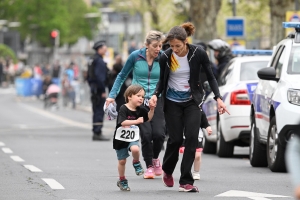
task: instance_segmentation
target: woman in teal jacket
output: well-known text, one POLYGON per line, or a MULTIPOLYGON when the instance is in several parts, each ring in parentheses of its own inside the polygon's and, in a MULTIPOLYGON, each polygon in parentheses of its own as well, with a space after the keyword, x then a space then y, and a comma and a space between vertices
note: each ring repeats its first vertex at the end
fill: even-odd
MULTIPOLYGON (((142 86, 146 91, 143 105, 142 106, 149 110, 149 101, 155 89, 160 76, 160 71, 159 58, 161 53, 162 43, 164 37, 162 33, 157 31, 151 31, 146 35, 145 45, 146 47, 135 51, 130 54, 123 68, 117 77, 106 101, 106 105, 114 102, 119 92, 121 87, 129 74, 133 71, 133 77, 132 84, 137 84, 142 86)), ((158 157, 163 145, 165 137, 165 124, 163 111, 161 101, 159 100, 155 110, 154 116, 150 122, 147 122, 140 125, 140 129, 142 149, 142 153, 147 169, 144 175, 144 179, 153 179, 155 175, 158 176, 162 174, 162 170, 160 161, 158 157)))

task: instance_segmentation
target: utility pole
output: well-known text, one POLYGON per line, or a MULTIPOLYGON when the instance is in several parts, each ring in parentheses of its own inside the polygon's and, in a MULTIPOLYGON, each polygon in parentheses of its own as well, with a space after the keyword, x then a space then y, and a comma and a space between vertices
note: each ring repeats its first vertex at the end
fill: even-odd
POLYGON ((233 15, 235 18, 236 14, 236 0, 232 0, 232 9, 233 15))

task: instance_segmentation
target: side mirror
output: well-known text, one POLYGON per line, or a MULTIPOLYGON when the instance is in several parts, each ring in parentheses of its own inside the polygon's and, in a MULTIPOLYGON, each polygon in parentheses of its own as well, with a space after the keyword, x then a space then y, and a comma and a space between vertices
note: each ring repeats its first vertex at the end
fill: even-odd
POLYGON ((278 81, 279 79, 280 78, 276 78, 276 72, 274 68, 272 67, 268 67, 266 68, 260 69, 257 73, 258 77, 263 80, 271 80, 278 81))

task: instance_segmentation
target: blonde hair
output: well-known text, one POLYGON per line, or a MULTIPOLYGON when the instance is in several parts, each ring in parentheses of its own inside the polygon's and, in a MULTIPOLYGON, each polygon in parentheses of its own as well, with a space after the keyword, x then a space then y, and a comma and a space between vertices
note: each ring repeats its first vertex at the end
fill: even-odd
POLYGON ((155 30, 152 30, 148 32, 145 40, 145 45, 148 45, 152 43, 152 41, 160 41, 164 40, 165 37, 164 37, 163 33, 155 30))

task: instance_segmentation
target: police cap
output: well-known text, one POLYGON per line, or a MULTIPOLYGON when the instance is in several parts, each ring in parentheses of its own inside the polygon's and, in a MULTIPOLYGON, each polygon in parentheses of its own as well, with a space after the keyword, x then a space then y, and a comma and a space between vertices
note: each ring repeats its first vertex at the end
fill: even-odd
POLYGON ((101 40, 103 41, 99 41, 94 44, 93 49, 96 50, 99 48, 100 48, 105 45, 105 41, 101 40))

